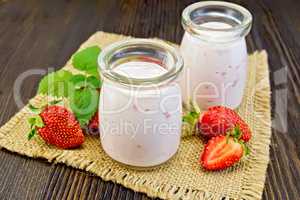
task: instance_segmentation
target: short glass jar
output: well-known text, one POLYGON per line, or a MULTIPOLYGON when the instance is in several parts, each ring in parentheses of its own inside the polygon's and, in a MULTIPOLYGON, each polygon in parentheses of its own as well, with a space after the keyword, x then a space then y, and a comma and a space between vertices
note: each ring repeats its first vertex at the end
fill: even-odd
POLYGON ((210 106, 219 105, 224 105, 231 108, 237 108, 241 103, 247 77, 247 49, 245 39, 251 28, 252 18, 251 13, 241 6, 231 3, 216 1, 205 1, 193 4, 184 9, 182 16, 182 22, 185 32, 180 47, 180 51, 185 63, 185 69, 180 84, 182 88, 184 102, 192 99, 197 102, 202 109, 206 109, 210 106))
POLYGON ((98 60, 101 76, 103 80, 101 91, 99 108, 100 118, 101 143, 104 150, 110 157, 119 162, 130 166, 139 167, 152 167, 160 164, 170 159, 176 152, 179 146, 181 133, 182 117, 182 109, 181 90, 179 85, 175 81, 183 67, 183 61, 177 50, 172 46, 164 42, 156 40, 140 39, 132 39, 130 40, 117 42, 105 48, 101 53, 98 60))

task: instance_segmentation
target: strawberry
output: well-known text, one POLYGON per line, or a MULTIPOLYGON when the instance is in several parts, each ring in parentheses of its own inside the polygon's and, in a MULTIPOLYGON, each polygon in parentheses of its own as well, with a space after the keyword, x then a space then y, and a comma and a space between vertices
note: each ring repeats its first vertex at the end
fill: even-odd
POLYGON ((84 135, 81 128, 79 123, 76 119, 73 113, 69 111, 64 107, 56 105, 49 105, 40 109, 30 106, 31 110, 33 110, 37 115, 33 117, 28 119, 28 120, 31 125, 31 130, 27 138, 30 139, 37 133, 39 134, 46 143, 54 145, 60 148, 66 149, 73 148, 80 146, 84 141, 84 135))
POLYGON ((234 138, 235 137, 229 136, 227 137, 223 135, 218 135, 218 136, 211 138, 205 146, 204 151, 201 156, 200 159, 200 163, 203 167, 204 169, 209 170, 221 170, 229 167, 233 165, 239 161, 242 157, 244 153, 244 149, 248 150, 245 145, 234 138))
POLYGON ((98 111, 97 111, 89 122, 88 127, 88 132, 93 135, 95 135, 99 134, 99 115, 98 111))
POLYGON ((211 107, 200 116, 198 123, 198 127, 202 134, 208 138, 210 138, 219 135, 225 135, 229 132, 233 131, 235 128, 239 128, 240 132, 242 133, 239 139, 243 140, 244 142, 248 142, 251 138, 251 131, 249 127, 243 119, 233 110, 229 108, 222 106, 213 106, 215 107, 211 107))

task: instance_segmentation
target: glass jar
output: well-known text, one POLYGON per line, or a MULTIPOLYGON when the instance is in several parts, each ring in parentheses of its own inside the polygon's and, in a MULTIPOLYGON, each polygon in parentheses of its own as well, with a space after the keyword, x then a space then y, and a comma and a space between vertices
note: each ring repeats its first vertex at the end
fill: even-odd
POLYGON ((138 167, 150 167, 158 165, 170 159, 176 152, 179 146, 181 132, 182 110, 181 90, 179 85, 175 81, 182 69, 183 65, 183 61, 177 50, 170 45, 162 41, 143 39, 132 39, 125 41, 117 42, 105 48, 101 53, 98 60, 101 76, 103 80, 101 91, 99 107, 100 119, 101 144, 104 150, 110 157, 119 162, 128 165, 138 167))
POLYGON ((206 109, 210 106, 219 105, 223 105, 232 108, 237 108, 242 100, 244 90, 247 77, 247 51, 245 37, 251 29, 252 17, 250 12, 241 6, 231 3, 215 1, 206 1, 193 4, 184 9, 182 16, 182 24, 185 30, 185 33, 181 42, 180 51, 185 63, 185 69, 180 84, 182 88, 183 96, 183 101, 195 100, 202 109, 206 109))

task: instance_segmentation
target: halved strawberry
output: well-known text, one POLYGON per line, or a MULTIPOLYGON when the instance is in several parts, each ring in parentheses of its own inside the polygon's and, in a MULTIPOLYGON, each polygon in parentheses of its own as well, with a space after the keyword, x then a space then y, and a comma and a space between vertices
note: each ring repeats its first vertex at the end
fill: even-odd
POLYGON ((248 153, 248 150, 246 146, 240 141, 231 136, 228 136, 221 135, 211 138, 205 146, 204 150, 200 158, 200 162, 204 169, 209 170, 221 170, 229 167, 233 165, 239 161, 242 157, 244 153, 248 153))

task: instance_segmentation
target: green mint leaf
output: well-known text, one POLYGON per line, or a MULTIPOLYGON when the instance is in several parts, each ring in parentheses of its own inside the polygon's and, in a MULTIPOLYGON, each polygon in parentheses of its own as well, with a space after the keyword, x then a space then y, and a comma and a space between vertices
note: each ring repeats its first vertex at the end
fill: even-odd
POLYGON ((89 75, 94 76, 98 79, 100 79, 99 72, 97 68, 89 68, 91 69, 87 69, 87 71, 86 71, 89 75))
MULTIPOLYGON (((77 118, 81 126, 82 127, 83 127, 88 124, 91 119, 91 115, 90 114, 86 115, 83 115, 77 114, 77 118)), ((94 115, 93 113, 92 116, 94 115)))
MULTIPOLYGON (((92 95, 92 91, 90 89, 86 88, 82 89, 75 90, 73 97, 70 98, 72 105, 71 103, 72 108, 75 112, 82 111, 82 108, 86 109, 89 108, 90 102, 91 104, 92 95)), ((87 114, 83 112, 82 112, 81 114, 87 114)), ((86 112, 91 112, 87 110, 86 112)))
POLYGON ((98 46, 90 46, 92 47, 88 47, 74 54, 74 55, 72 59, 72 63, 75 68, 83 71, 93 73, 97 72, 98 67, 98 63, 97 62, 98 56, 101 50, 98 46))
POLYGON ((89 121, 97 110, 98 108, 99 96, 99 92, 95 89, 87 87, 85 88, 76 90, 70 98, 70 106, 77 119, 80 123, 82 126, 88 123, 89 121))
POLYGON ((72 90, 72 84, 71 84, 68 82, 72 75, 70 72, 63 70, 59 70, 59 71, 51 73, 46 76, 40 81, 38 91, 39 94, 45 94, 58 97, 68 97, 72 90))
POLYGON ((36 129, 31 129, 27 136, 27 139, 30 140, 36 135, 36 129))
POLYGON ((87 76, 87 83, 89 87, 97 89, 101 87, 101 82, 97 77, 93 76, 89 76, 88 78, 87 76))
POLYGON ((88 87, 92 88, 97 89, 101 87, 101 82, 97 77, 93 76, 89 76, 87 77, 83 75, 74 75, 70 80, 70 81, 74 86, 75 89, 82 89, 86 87, 88 87))
POLYGON ((81 89, 85 87, 86 87, 86 76, 79 74, 75 75, 74 75, 70 78, 70 82, 74 85, 72 86, 76 89, 81 89))

